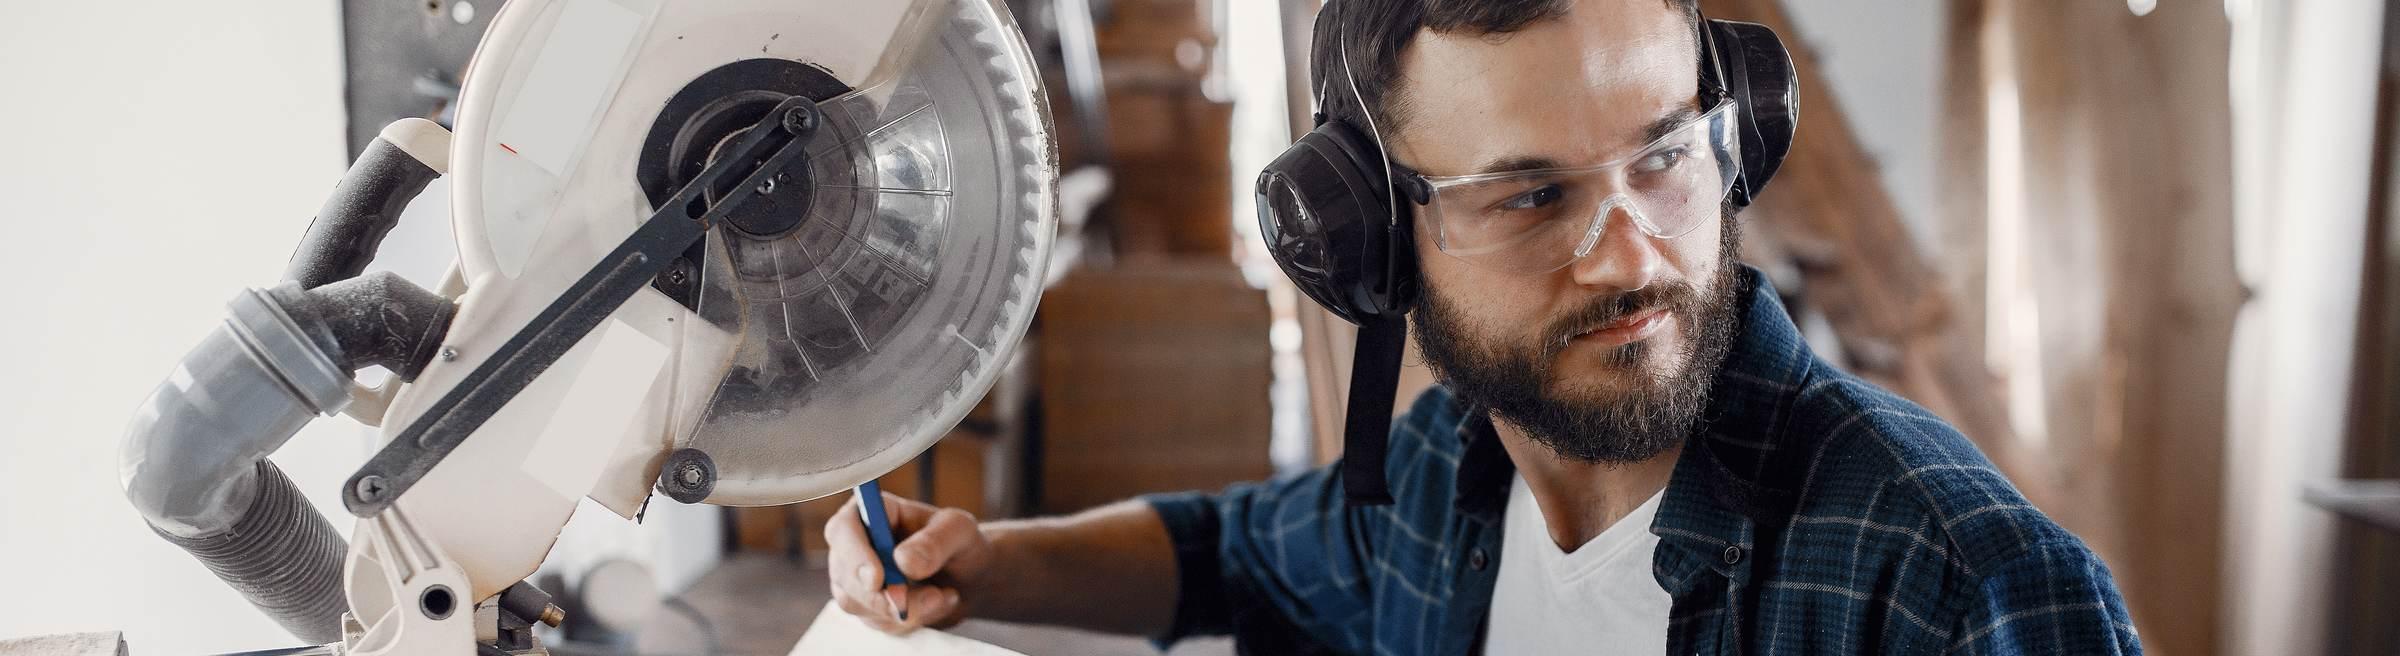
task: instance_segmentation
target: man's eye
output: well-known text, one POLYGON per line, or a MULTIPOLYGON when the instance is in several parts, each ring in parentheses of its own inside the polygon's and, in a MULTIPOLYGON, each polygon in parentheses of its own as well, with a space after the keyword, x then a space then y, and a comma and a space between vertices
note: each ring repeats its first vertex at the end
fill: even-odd
POLYGON ((1504 209, 1515 210, 1525 210, 1538 209, 1552 204, 1559 200, 1563 193, 1557 184, 1546 184, 1532 190, 1514 196, 1502 202, 1500 206, 1504 209))
POLYGON ((1689 155, 1688 148, 1678 146, 1654 153, 1636 162, 1634 168, 1636 172, 1649 173, 1670 170, 1684 161, 1689 155))

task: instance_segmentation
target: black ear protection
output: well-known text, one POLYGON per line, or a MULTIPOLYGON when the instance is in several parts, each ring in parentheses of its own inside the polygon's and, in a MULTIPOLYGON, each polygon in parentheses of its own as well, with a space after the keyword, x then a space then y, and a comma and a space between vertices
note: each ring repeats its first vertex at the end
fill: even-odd
POLYGON ((1737 106, 1742 162, 1740 174, 1728 200, 1738 207, 1748 207, 1777 171, 1788 153, 1795 133, 1798 108, 1798 83, 1788 52, 1771 28, 1751 22, 1701 19, 1703 49, 1701 75, 1703 87, 1722 90, 1737 106))
MULTIPOLYGON (((1406 332, 1405 316, 1420 293, 1411 209, 1401 199, 1423 202, 1424 191, 1395 189, 1394 174, 1377 134, 1318 113, 1314 128, 1263 169, 1254 188, 1261 232, 1271 254, 1296 287, 1330 312, 1359 326, 1345 424, 1345 449, 1341 468, 1347 501, 1354 506, 1390 503, 1383 467, 1394 391, 1406 332)), ((1797 121, 1797 81, 1788 53, 1773 30, 1755 23, 1704 19, 1700 18, 1700 81, 1704 92, 1720 92, 1736 104, 1742 163, 1728 202, 1745 208, 1758 196, 1788 154, 1797 121)), ((1327 32, 1326 13, 1336 10, 1329 4, 1319 15, 1314 33, 1319 46, 1343 47, 1337 37, 1327 32)), ((1321 93, 1341 90, 1320 80, 1321 93)), ((1355 80, 1343 79, 1356 97, 1355 80)), ((1350 76, 1344 51, 1344 79, 1350 76)))

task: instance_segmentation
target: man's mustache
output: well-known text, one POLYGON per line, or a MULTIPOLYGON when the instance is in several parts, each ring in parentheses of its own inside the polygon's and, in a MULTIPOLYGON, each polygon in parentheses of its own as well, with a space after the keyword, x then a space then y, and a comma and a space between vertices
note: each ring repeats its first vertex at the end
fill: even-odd
POLYGON ((1593 298, 1553 319, 1543 334, 1544 361, 1564 350, 1574 337, 1614 323, 1626 317, 1655 309, 1666 309, 1690 315, 1690 310, 1699 306, 1700 296, 1697 289, 1687 282, 1658 282, 1630 292, 1593 298))

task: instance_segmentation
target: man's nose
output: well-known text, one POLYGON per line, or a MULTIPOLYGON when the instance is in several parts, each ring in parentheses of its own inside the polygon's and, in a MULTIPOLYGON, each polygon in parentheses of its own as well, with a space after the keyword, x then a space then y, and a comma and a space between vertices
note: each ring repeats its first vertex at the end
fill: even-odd
POLYGON ((1598 218, 1601 230, 1590 250, 1570 265, 1569 269, 1577 284, 1623 292, 1644 288, 1657 278, 1665 264, 1661 241, 1648 235, 1634 223, 1629 207, 1609 203, 1604 215, 1598 218))

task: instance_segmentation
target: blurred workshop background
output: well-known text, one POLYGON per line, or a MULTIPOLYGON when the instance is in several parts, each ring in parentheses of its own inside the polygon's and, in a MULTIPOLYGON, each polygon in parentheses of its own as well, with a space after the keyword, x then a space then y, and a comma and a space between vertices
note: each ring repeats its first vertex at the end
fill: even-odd
MULTIPOLYGON (((2381 0, 1703 0, 1707 14, 1773 25, 1795 49, 1802 83, 1799 140, 1774 190, 1747 214, 1745 259, 1769 272, 1819 352, 1926 405, 1968 432, 2037 505, 2091 542, 2119 577, 2145 645, 2162 654, 2400 654, 2400 390, 2400 18, 2381 0)), ((270 283, 349 156, 389 120, 444 114, 466 56, 502 0, 356 0, 262 3, 95 1, 11 3, 0 26, 0 196, 10 200, 15 319, 0 323, 0 476, 14 491, 0 507, 0 637, 120 629, 140 654, 269 649, 292 639, 191 559, 146 530, 119 492, 115 451, 127 415, 240 288, 270 283)), ((1066 221, 1036 328, 1002 382, 946 440, 882 482, 887 490, 996 518, 1068 512, 1147 491, 1205 488, 1316 466, 1337 457, 1349 327, 1300 299, 1261 250, 1248 191, 1252 174, 1308 125, 1304 59, 1315 0, 1008 0, 1043 64, 1062 148, 1066 221)), ((783 654, 825 599, 820 528, 840 497, 787 507, 727 509, 654 502, 641 525, 589 511, 570 524, 537 581, 576 604, 562 640, 576 653, 783 654)), ((345 516, 333 491, 371 449, 368 429, 331 419, 314 424, 275 457, 329 517, 345 516)), ((442 182, 412 207, 376 264, 431 287, 452 257, 442 182)), ((1032 654, 1148 654, 1141 641, 973 622, 959 632, 1032 654)), ((1231 653, 1227 643, 1200 641, 1175 654, 1231 653)))

